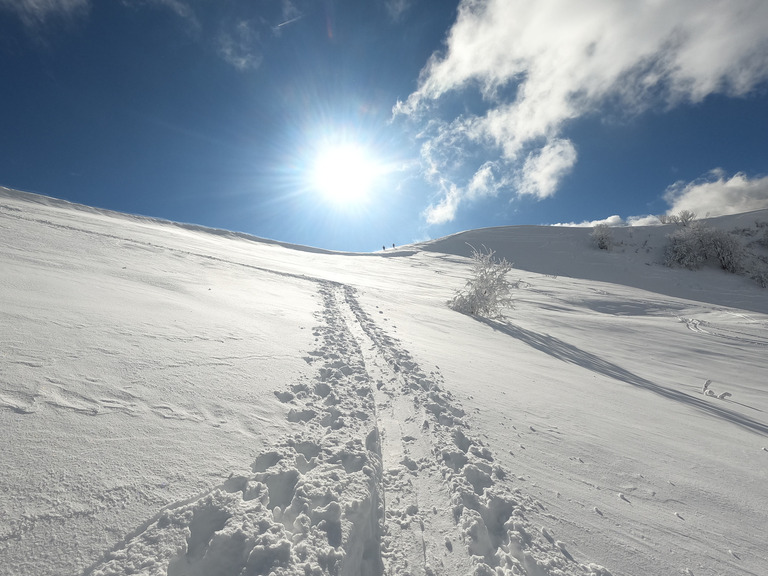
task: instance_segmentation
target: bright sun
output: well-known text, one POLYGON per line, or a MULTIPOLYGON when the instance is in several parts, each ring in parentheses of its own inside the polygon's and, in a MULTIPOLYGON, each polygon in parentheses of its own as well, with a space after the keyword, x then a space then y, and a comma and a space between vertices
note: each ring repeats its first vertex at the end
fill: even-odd
POLYGON ((311 176, 312 183, 325 198, 336 204, 342 205, 357 204, 363 202, 369 194, 378 174, 378 168, 365 148, 358 144, 339 144, 323 149, 317 156, 314 163, 311 176))

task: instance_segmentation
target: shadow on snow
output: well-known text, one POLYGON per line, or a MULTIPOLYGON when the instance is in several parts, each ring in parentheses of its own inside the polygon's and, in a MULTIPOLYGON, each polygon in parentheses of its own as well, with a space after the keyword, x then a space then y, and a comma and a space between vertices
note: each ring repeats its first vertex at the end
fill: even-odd
POLYGON ((702 398, 697 398, 686 393, 662 386, 564 341, 546 334, 542 334, 507 323, 476 317, 480 321, 498 331, 513 337, 557 359, 577 365, 602 375, 655 393, 666 398, 687 404, 705 413, 724 419, 742 427, 763 435, 768 435, 768 425, 733 411, 723 406, 719 406, 702 398))

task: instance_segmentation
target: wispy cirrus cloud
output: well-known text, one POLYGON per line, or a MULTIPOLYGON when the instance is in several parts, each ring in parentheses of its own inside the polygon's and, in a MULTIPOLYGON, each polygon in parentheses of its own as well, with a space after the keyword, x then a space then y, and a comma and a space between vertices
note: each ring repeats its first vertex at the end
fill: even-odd
MULTIPOLYGON (((247 4, 238 5, 242 15, 223 15, 217 8, 203 10, 200 5, 188 0, 121 0, 121 5, 127 8, 137 10, 155 9, 169 11, 183 23, 187 32, 193 35, 199 41, 209 46, 228 64, 242 71, 252 70, 259 67, 263 59, 263 45, 266 36, 274 35, 279 23, 298 21, 303 14, 292 0, 281 0, 277 11, 283 15, 283 20, 271 23, 260 14, 260 10, 247 4), (208 13, 204 19, 199 16, 198 10, 208 13)), ((0 9, 15 13, 28 29, 44 43, 45 30, 54 24, 71 21, 87 16, 94 0, 0 0, 0 9)))
POLYGON ((244 71, 255 69, 259 67, 263 59, 263 54, 261 48, 261 38, 259 28, 252 22, 248 20, 239 20, 233 24, 222 28, 217 38, 217 52, 222 59, 239 70, 244 71))
MULTIPOLYGON (((763 0, 583 0, 577 3, 565 0, 462 0, 442 52, 434 54, 421 72, 418 89, 394 109, 425 125, 422 155, 431 160, 451 157, 468 148, 483 147, 489 156, 477 162, 481 169, 489 159, 516 176, 513 194, 525 194, 540 198, 550 197, 576 162, 576 146, 563 137, 564 127, 573 119, 592 114, 609 104, 625 114, 636 114, 651 108, 667 109, 685 102, 699 102, 712 93, 742 97, 768 78, 768 4, 763 0), (482 100, 483 111, 445 112, 461 94, 474 94, 482 100), (460 151, 444 150, 453 146, 460 151)), ((454 184, 443 188, 443 194, 451 194, 451 202, 436 201, 435 206, 459 206, 473 195, 467 184, 474 178, 450 176, 457 164, 431 162, 430 169, 454 184)), ((452 219, 456 212, 441 208, 441 222, 452 219)))
POLYGON ((394 20, 398 20, 409 10, 411 6, 412 0, 386 0, 385 7, 389 16, 394 20))
POLYGON ((35 28, 45 24, 55 18, 72 18, 87 13, 90 7, 90 0, 0 0, 0 9, 16 13, 27 28, 35 28))

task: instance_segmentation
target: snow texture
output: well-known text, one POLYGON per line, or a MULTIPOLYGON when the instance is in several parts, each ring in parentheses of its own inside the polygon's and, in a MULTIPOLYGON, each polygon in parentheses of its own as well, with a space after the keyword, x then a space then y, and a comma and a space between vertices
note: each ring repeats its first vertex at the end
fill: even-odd
MULTIPOLYGON (((341 254, 249 237, 244 235, 110 212, 0 188, 0 343, 0 424, 4 432, 0 464, 0 575, 50 574, 180 576, 323 575, 568 576, 763 574, 768 562, 764 539, 768 518, 767 390, 768 298, 758 284, 715 268, 692 272, 663 265, 667 226, 613 230, 611 251, 594 250, 588 229, 517 227, 474 231, 381 254, 341 254), (460 315, 444 304, 472 273, 467 244, 487 246, 515 264, 508 277, 517 286, 514 310, 492 319, 460 315)), ((713 220, 714 227, 751 226, 768 218, 763 212, 713 220)))

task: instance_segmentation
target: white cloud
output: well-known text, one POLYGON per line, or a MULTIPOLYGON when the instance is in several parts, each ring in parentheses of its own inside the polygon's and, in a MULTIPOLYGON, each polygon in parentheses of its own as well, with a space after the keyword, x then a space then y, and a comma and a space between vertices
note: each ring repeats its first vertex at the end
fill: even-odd
POLYGON ((26 26, 33 28, 46 23, 53 17, 63 17, 67 18, 87 12, 90 7, 90 0, 0 0, 0 9, 9 10, 15 12, 26 26))
POLYGON ((530 195, 540 199, 546 198, 554 195, 562 178, 568 174, 576 162, 577 156, 576 150, 570 141, 562 139, 553 139, 538 151, 530 154, 525 161, 518 182, 518 190, 521 195, 530 195))
MULTIPOLYGON (((443 120, 450 134, 433 143, 435 148, 463 144, 483 145, 511 170, 519 169, 522 155, 528 157, 520 192, 542 198, 554 194, 563 173, 544 169, 559 158, 562 170, 569 170, 561 133, 569 120, 593 113, 609 101, 631 115, 654 107, 669 108, 683 102, 699 102, 712 93, 742 97, 768 78, 768 3, 764 0, 567 0, 461 0, 457 18, 447 37, 444 52, 434 54, 422 71, 417 90, 395 108, 395 113, 405 113, 418 121, 438 115, 443 97, 466 90, 478 91, 489 109, 479 114, 464 113, 460 118, 443 120)), ((433 150, 433 155, 450 153, 433 150)))
POLYGON ((728 178, 723 170, 717 169, 712 171, 705 176, 689 183, 677 182, 669 187, 664 196, 670 207, 667 214, 675 214, 683 210, 688 210, 696 213, 699 217, 727 215, 746 212, 768 208, 768 176, 751 179, 742 173, 738 173, 728 178))
MULTIPOLYGON (((721 169, 714 169, 704 176, 691 182, 679 181, 668 187, 663 197, 669 206, 666 215, 674 215, 686 209, 696 214, 699 218, 720 216, 768 209, 768 176, 751 179, 741 172, 730 177, 721 169)), ((629 216, 625 220, 616 214, 607 218, 589 221, 562 223, 553 226, 592 227, 599 224, 606 224, 613 227, 624 226, 650 226, 661 225, 658 215, 629 216)))
POLYGON ((627 218, 627 225, 632 226, 654 226, 661 225, 661 221, 657 215, 644 215, 642 216, 631 216, 627 218))
POLYGON ((657 215, 631 216, 624 220, 620 215, 613 215, 606 218, 588 221, 561 223, 553 224, 553 226, 574 227, 592 227, 603 224, 612 227, 657 226, 662 224, 657 215))
POLYGON ((492 162, 486 162, 476 172, 469 183, 466 195, 468 200, 473 200, 485 197, 496 196, 500 189, 508 185, 508 179, 497 174, 498 168, 496 164, 492 162))
POLYGON ((423 215, 428 225, 437 225, 446 223, 454 220, 459 205, 463 198, 463 193, 454 184, 447 184, 445 189, 440 200, 437 204, 432 204, 424 211, 423 215))
POLYGON ((626 222, 618 215, 612 215, 607 218, 589 221, 583 221, 579 223, 574 222, 553 224, 553 226, 566 227, 592 227, 603 224, 613 227, 618 227, 625 226, 626 222))

